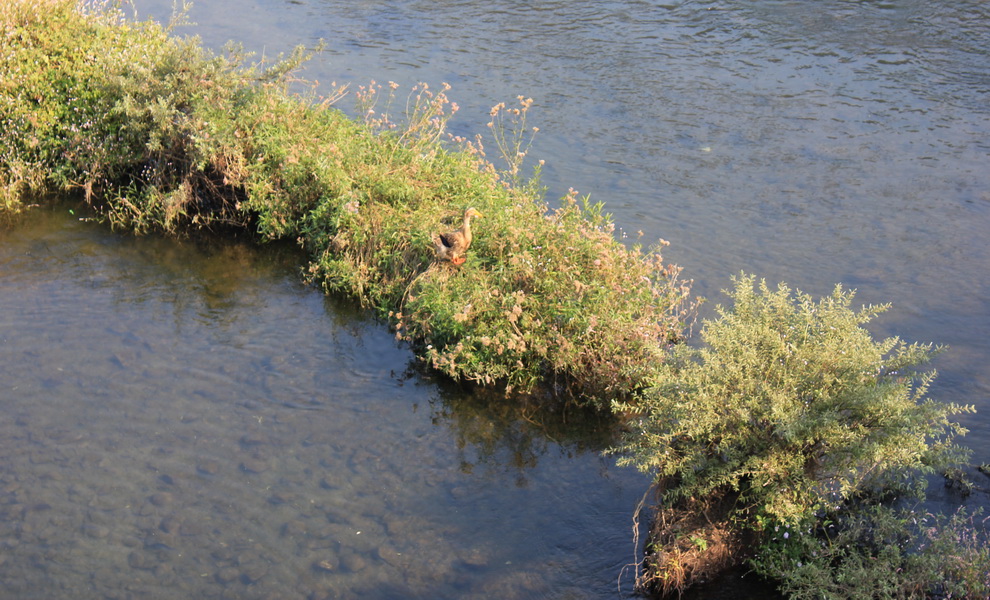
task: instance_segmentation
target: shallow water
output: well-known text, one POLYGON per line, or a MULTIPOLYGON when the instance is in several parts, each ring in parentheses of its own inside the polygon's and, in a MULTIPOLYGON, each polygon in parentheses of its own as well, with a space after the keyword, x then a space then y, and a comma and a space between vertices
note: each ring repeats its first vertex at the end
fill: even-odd
MULTIPOLYGON (((631 513, 648 483, 642 476, 597 457, 601 436, 561 420, 456 391, 408 370, 411 358, 375 321, 297 284, 292 250, 121 237, 63 214, 44 213, 4 235, 0 256, 1 389, 8 407, 2 433, 0 576, 9 597, 617 597, 629 589, 615 580, 632 555, 631 513)), ((249 2, 202 1, 189 14, 197 26, 180 28, 217 48, 230 39, 269 56, 323 38, 330 46, 302 75, 329 82, 453 83, 449 96, 462 107, 451 126, 461 136, 485 131, 489 106, 520 94, 537 99, 530 123, 541 127, 530 155, 547 161, 543 178, 553 199, 572 187, 604 201, 623 230, 673 242, 664 255, 684 266, 698 293, 714 299, 740 269, 820 295, 839 282, 858 289, 861 302, 895 304, 876 325, 877 333, 945 344, 933 397, 978 406, 979 414, 963 416, 975 464, 990 462, 990 302, 990 54, 990 5, 976 0, 892 2, 833 0, 543 2, 256 0, 249 2)), ((736 580, 699 593, 702 598, 756 597, 736 580)), ((172 0, 135 0, 138 15, 168 18, 172 0)), ((978 490, 965 504, 989 507, 986 478, 971 468, 978 490)), ((937 486, 934 503, 948 510, 965 500, 937 486)))
POLYGON ((4 412, 0 433, 4 460, 0 468, 0 576, 4 598, 235 598, 412 597, 589 598, 612 594, 621 566, 632 558, 631 511, 645 490, 645 479, 597 455, 604 441, 597 423, 574 418, 569 426, 533 410, 521 421, 518 409, 430 381, 409 368, 411 358, 380 325, 298 283, 298 257, 291 248, 255 247, 241 241, 200 243, 121 236, 73 217, 64 209, 37 213, 4 235, 0 250, 0 347, 4 412))

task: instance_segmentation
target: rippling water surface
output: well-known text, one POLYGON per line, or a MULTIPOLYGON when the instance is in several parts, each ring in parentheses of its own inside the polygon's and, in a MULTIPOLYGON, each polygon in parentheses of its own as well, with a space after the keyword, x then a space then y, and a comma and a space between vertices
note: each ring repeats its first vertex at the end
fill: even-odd
MULTIPOLYGON (((296 284, 292 252, 122 237, 59 215, 43 214, 4 235, 0 258, 0 310, 5 408, 2 433, 0 575, 11 597, 617 597, 629 590, 615 581, 632 554, 630 515, 648 482, 597 457, 601 437, 554 415, 534 414, 405 373, 410 357, 379 325, 296 284)), ((990 244, 990 4, 975 0, 832 0, 539 2, 444 0, 261 0, 238 2, 203 0, 190 11, 196 26, 179 28, 217 49, 229 39, 267 56, 324 38, 330 46, 302 74, 323 84, 395 80, 407 91, 416 81, 449 82, 460 111, 450 126, 460 135, 484 132, 490 106, 522 95, 537 99, 530 121, 541 129, 530 155, 548 161, 543 175, 552 200, 573 187, 607 204, 623 231, 672 241, 665 254, 713 301, 740 269, 820 295, 841 281, 865 303, 893 302, 876 333, 945 344, 933 397, 978 406, 979 414, 963 416, 975 464, 989 462, 990 244)), ((172 0, 134 0, 138 15, 167 19, 172 0)), ((698 597, 745 597, 757 594, 734 581, 698 597)), ((989 507, 986 477, 970 469, 979 490, 964 502, 989 507)), ((932 495, 948 510, 964 500, 935 488, 932 495)))

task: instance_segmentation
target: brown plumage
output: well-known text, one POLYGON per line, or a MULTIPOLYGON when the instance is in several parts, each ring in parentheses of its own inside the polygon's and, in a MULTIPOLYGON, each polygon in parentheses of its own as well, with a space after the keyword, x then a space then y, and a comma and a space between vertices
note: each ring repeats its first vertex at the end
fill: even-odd
POLYGON ((452 232, 434 235, 433 240, 436 251, 437 258, 441 260, 447 260, 456 265, 462 265, 466 260, 464 255, 472 243, 472 234, 470 224, 472 217, 483 217, 482 213, 473 208, 468 208, 464 214, 462 227, 452 232))

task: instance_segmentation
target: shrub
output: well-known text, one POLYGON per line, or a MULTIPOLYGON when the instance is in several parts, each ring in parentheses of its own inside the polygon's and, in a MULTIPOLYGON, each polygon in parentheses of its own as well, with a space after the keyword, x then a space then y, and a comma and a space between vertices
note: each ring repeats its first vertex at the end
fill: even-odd
POLYGON ((665 479, 677 478, 664 492, 669 499, 704 497, 729 489, 739 493, 739 508, 779 523, 797 524, 820 510, 872 490, 916 488, 924 474, 964 457, 964 452, 950 440, 966 431, 948 417, 973 408, 924 399, 935 372, 917 373, 914 368, 928 362, 935 350, 931 345, 908 344, 895 337, 876 342, 863 325, 888 307, 878 306, 855 311, 849 307, 855 294, 839 288, 819 301, 781 285, 772 292, 763 281, 755 290, 752 276, 736 278, 732 308, 717 307, 719 318, 705 323, 701 334, 705 348, 675 347, 676 358, 659 374, 655 384, 635 405, 621 405, 638 416, 637 426, 621 448, 631 454, 622 460, 665 479))
POLYGON ((190 164, 197 160, 192 143, 197 120, 189 115, 193 101, 208 102, 234 88, 242 80, 225 59, 208 57, 195 40, 170 38, 165 29, 151 22, 127 24, 119 12, 97 4, 86 14, 73 2, 52 0, 39 7, 23 1, 7 3, 0 17, 0 80, 4 81, 0 101, 0 186, 7 208, 15 208, 18 195, 28 192, 84 190, 88 201, 106 203, 109 215, 138 229, 172 226, 187 206, 192 192, 202 193, 208 188, 190 176, 190 164))
POLYGON ((702 326, 702 348, 674 347, 672 359, 659 369, 653 386, 632 403, 617 403, 616 408, 630 413, 630 431, 617 450, 626 453, 619 461, 656 475, 665 509, 702 511, 717 504, 726 508, 712 517, 759 536, 780 526, 807 527, 818 515, 857 498, 923 490, 924 475, 966 456, 951 440, 966 431, 948 417, 972 407, 938 403, 925 397, 935 372, 918 372, 937 349, 929 345, 908 344, 895 337, 876 342, 864 325, 888 307, 849 308, 855 293, 838 288, 818 302, 781 284, 775 291, 745 275, 736 278, 731 307, 717 307, 718 318, 702 326))

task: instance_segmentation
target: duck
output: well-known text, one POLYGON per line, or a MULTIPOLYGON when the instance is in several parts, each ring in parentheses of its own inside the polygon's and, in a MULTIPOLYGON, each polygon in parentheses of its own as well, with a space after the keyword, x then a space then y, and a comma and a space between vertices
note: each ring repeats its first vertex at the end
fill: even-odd
POLYGON ((467 209, 464 214, 462 227, 452 232, 433 235, 433 241, 438 259, 449 261, 455 265, 462 265, 466 260, 464 255, 472 243, 471 218, 484 216, 481 212, 472 207, 467 209))

